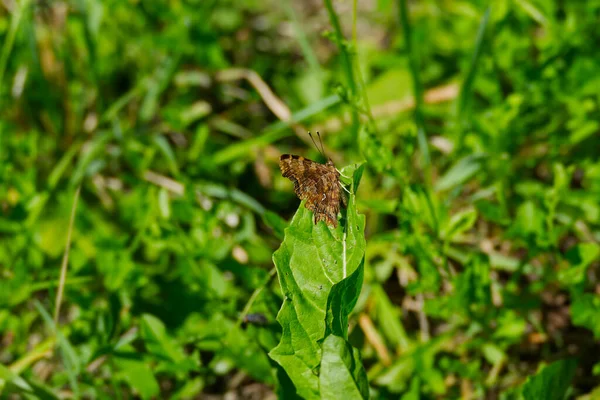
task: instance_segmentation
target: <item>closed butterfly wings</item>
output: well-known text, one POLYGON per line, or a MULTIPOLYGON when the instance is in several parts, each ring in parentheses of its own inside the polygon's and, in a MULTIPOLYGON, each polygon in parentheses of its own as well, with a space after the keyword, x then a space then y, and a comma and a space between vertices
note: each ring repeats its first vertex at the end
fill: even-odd
POLYGON ((321 164, 297 155, 284 154, 280 158, 279 165, 283 176, 290 179, 294 184, 294 189, 297 196, 302 200, 306 200, 305 207, 314 212, 314 222, 324 221, 329 225, 337 228, 337 215, 340 209, 340 200, 345 204, 345 199, 341 190, 339 178, 340 175, 330 159, 326 164, 321 164))

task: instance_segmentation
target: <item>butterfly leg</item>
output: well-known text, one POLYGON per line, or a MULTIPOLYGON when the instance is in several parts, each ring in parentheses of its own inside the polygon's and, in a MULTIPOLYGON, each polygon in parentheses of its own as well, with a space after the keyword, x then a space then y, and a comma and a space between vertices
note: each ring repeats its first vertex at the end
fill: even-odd
POLYGON ((343 189, 349 194, 351 194, 349 190, 340 182, 338 182, 342 189, 343 189))

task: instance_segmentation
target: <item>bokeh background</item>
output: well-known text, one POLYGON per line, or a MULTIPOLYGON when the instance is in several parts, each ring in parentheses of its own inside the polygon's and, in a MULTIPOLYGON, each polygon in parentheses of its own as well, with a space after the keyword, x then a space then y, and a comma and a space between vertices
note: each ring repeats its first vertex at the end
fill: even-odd
POLYGON ((340 166, 367 161, 358 196, 358 210, 366 215, 365 284, 350 324, 350 340, 361 352, 374 398, 519 398, 522 383, 545 363, 573 357, 577 364, 569 396, 585 400, 600 394, 600 286, 599 279, 600 203, 600 2, 536 0, 455 1, 201 0, 154 1, 86 0, 2 0, 0 10, 0 391, 17 398, 28 391, 42 398, 275 398, 285 376, 266 355, 279 342, 280 328, 275 319, 282 299, 271 258, 299 201, 277 167, 280 153, 293 153, 324 162, 305 132, 320 131, 328 155, 340 166), (68 265, 63 286, 60 279, 62 264, 68 265))

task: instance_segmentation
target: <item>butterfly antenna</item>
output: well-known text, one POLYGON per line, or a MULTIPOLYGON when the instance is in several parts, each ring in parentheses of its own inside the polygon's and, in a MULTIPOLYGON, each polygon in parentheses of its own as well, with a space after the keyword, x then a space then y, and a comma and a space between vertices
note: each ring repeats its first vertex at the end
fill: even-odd
POLYGON ((318 136, 321 147, 321 151, 324 157, 325 155, 325 153, 323 143, 319 132, 317 130, 317 136, 318 136))
MULTIPOLYGON (((316 149, 325 157, 325 156, 322 150, 320 149, 319 148, 313 136, 309 130, 308 133, 316 149)), ((319 134, 319 138, 320 140, 320 136, 319 134)), ((317 133, 318 135, 318 132, 317 133)))

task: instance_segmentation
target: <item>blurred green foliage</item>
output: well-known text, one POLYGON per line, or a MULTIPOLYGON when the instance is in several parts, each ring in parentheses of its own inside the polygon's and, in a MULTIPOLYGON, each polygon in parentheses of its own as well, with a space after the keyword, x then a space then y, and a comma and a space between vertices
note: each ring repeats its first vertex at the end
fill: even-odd
MULTIPOLYGON (((303 2, 184 0, 171 2, 13 0, 0 3, 0 392, 46 398, 188 398, 227 394, 241 398, 292 397, 294 380, 267 354, 279 344, 283 330, 275 318, 285 298, 272 272, 272 254, 282 243, 287 222, 300 203, 277 167, 279 154, 292 152, 322 161, 303 131, 320 128, 330 155, 339 167, 367 160, 356 204, 359 214, 366 214, 364 280, 361 295, 349 320, 349 342, 360 351, 372 398, 534 398, 548 394, 587 399, 600 392, 600 281, 600 55, 600 2, 537 0, 303 2), (82 191, 76 207, 60 319, 54 321, 61 266, 77 187, 82 191), (264 314, 267 324, 243 322, 247 312, 264 314)), ((345 373, 361 374, 351 347, 331 336, 324 344, 321 381, 331 389, 345 373)))

